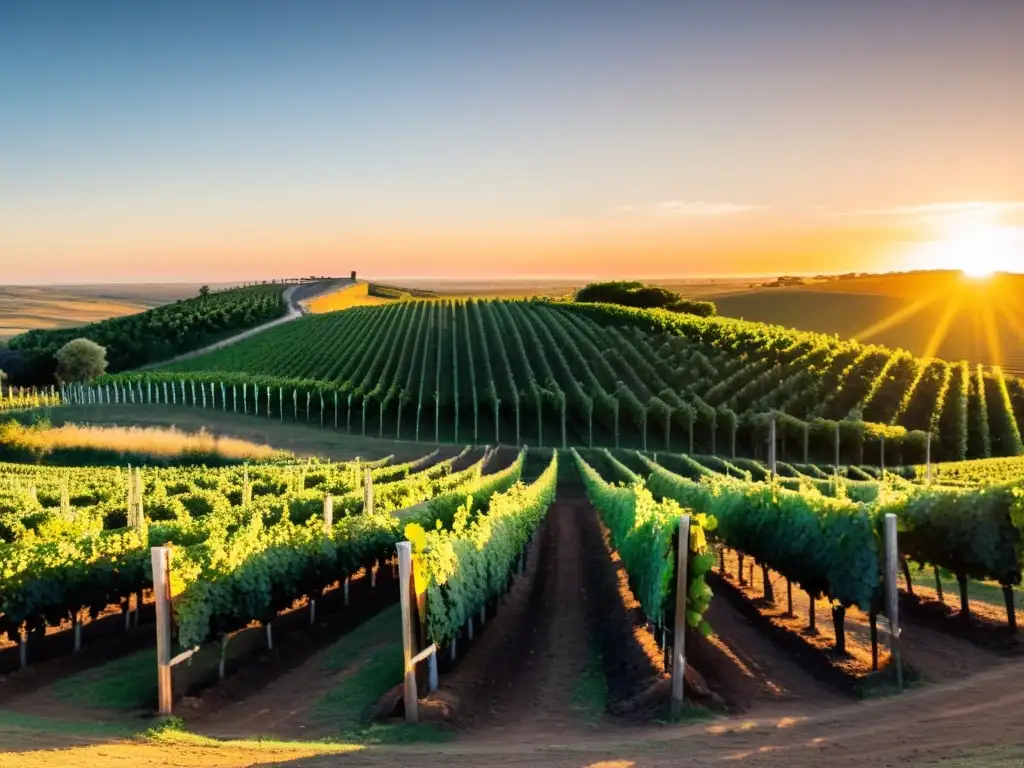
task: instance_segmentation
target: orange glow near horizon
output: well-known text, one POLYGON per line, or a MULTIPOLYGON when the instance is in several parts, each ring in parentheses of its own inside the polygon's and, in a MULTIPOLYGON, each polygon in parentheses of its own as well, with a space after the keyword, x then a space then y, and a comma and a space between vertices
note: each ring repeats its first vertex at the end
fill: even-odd
POLYGON ((849 272, 875 273, 924 269, 961 269, 977 277, 1024 266, 1024 228, 999 219, 999 208, 1018 204, 958 203, 962 209, 932 211, 934 204, 848 216, 807 210, 735 210, 676 206, 672 215, 645 212, 547 220, 483 221, 461 227, 453 222, 366 222, 359 226, 325 219, 279 221, 226 216, 223 220, 165 221, 147 217, 128 224, 113 217, 76 221, 62 228, 52 221, 0 220, 0 251, 19 255, 3 264, 5 283, 45 282, 246 281, 296 275, 342 275, 352 270, 377 279, 417 278, 463 280, 518 278, 666 278, 834 274, 849 272), (928 212, 924 222, 917 210, 928 212))

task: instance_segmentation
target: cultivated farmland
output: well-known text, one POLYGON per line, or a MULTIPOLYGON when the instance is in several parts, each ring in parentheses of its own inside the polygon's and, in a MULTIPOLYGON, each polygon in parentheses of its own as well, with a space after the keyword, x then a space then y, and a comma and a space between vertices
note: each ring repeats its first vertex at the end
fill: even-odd
MULTIPOLYGON (((964 744, 1011 725, 980 702, 1016 696, 1023 556, 1020 516, 1022 382, 999 371, 749 322, 563 301, 417 299, 406 294, 398 301, 303 317, 217 350, 153 370, 129 371, 44 391, 6 389, 0 399, 21 422, 0 472, 0 667, 12 680, 0 703, 22 717, 56 712, 71 722, 122 722, 165 705, 184 721, 146 740, 270 736, 329 751, 395 740, 494 739, 510 732, 586 742, 597 728, 631 742, 629 723, 674 719, 796 716, 828 710, 870 729, 879 727, 850 702, 924 683, 956 681, 985 714, 964 744), (80 453, 77 444, 31 453, 48 442, 49 418, 118 423, 208 425, 220 436, 254 437, 274 447, 327 446, 340 461, 266 453, 269 459, 148 456, 80 453), (903 628, 897 644, 887 631, 894 620, 903 628), (157 685, 160 659, 172 685, 157 685)), ((423 745, 426 762, 443 760, 441 746, 423 745)), ((676 749, 693 740, 695 724, 682 727, 676 749)), ((801 737, 829 732, 809 719, 801 737)))

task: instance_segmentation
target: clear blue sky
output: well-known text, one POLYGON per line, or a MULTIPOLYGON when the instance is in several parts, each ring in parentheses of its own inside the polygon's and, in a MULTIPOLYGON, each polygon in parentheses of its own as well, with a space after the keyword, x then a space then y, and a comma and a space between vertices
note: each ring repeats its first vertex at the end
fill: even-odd
POLYGON ((385 275, 623 272, 623 258, 636 274, 748 272, 857 267, 856 260, 880 260, 911 226, 889 215, 845 215, 943 202, 1024 200, 1024 1, 953 0, 582 2, 26 2, 0 3, 0 282, 96 279, 230 279, 358 270, 385 275))

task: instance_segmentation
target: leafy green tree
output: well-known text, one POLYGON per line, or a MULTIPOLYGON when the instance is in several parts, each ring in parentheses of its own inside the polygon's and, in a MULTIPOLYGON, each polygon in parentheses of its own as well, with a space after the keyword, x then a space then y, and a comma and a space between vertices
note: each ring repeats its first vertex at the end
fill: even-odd
POLYGON ((207 297, 210 293, 210 289, 208 285, 202 285, 199 290, 199 297, 207 297))
POLYGON ((89 381, 103 374, 107 368, 106 348, 86 338, 79 338, 68 342, 56 353, 57 367, 57 376, 60 381, 70 383, 89 381))

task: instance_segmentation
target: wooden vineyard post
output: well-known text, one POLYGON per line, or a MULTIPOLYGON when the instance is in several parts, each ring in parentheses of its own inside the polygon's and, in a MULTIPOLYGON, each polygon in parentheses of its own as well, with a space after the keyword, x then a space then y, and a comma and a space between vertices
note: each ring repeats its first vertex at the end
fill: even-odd
POLYGON ((153 589, 156 612, 158 686, 158 712, 164 716, 172 713, 172 683, 170 658, 171 646, 171 609, 169 587, 170 551, 168 547, 152 547, 151 552, 153 579, 153 589))
POLYGON ((323 514, 324 532, 325 536, 330 537, 333 529, 333 497, 329 494, 327 494, 324 500, 323 507, 323 514))
POLYGON ((896 666, 896 676, 898 689, 903 690, 903 675, 900 652, 898 609, 897 562, 898 557, 897 538, 897 522, 896 515, 892 513, 886 513, 884 523, 886 566, 886 586, 887 610, 889 626, 889 644, 893 662, 896 666))
POLYGON ((412 660, 415 653, 414 644, 414 632, 412 608, 413 593, 412 586, 412 557, 411 542, 404 541, 397 544, 399 566, 400 596, 402 623, 405 719, 407 723, 418 723, 418 696, 415 669, 412 660))
POLYGON ((364 513, 367 514, 372 515, 374 511, 373 482, 370 468, 366 468, 365 471, 364 496, 364 513))
POLYGON ((678 537, 678 547, 676 585, 676 597, 673 639, 673 658, 671 670, 671 705, 673 714, 680 714, 684 706, 686 655, 685 649, 686 619, 688 561, 690 532, 690 516, 686 513, 680 517, 678 537))
POLYGON ((776 461, 776 419, 773 417, 770 423, 769 432, 769 451, 768 455, 769 459, 769 468, 773 479, 775 478, 777 470, 776 461))

